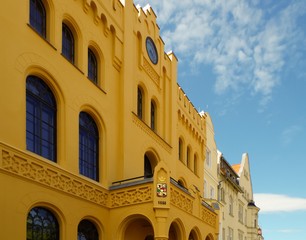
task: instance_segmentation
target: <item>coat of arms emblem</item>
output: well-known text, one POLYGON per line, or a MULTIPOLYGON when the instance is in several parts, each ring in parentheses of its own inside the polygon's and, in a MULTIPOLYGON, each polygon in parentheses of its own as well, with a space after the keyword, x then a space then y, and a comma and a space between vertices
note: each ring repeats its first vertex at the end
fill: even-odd
POLYGON ((157 186, 157 196, 160 197, 166 197, 167 195, 167 184, 165 183, 158 183, 157 186))

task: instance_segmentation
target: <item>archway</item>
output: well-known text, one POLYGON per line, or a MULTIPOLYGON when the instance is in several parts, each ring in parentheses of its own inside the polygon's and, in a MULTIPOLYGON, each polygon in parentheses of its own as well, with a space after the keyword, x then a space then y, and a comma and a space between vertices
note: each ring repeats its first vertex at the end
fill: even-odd
POLYGON ((173 222, 170 227, 169 232, 169 240, 182 240, 183 238, 183 234, 180 226, 177 222, 173 222))
POLYGON ((153 177, 154 172, 154 168, 155 168, 157 164, 157 160, 155 154, 153 152, 149 151, 147 151, 144 155, 144 176, 145 178, 149 178, 153 177))
POLYGON ((128 222, 124 233, 123 235, 123 239, 126 240, 149 240, 154 239, 154 232, 153 228, 151 224, 147 219, 140 217, 132 219, 128 222))
POLYGON ((213 236, 211 235, 213 234, 208 234, 205 239, 206 240, 214 240, 213 236))
POLYGON ((195 229, 191 230, 191 231, 189 235, 188 240, 200 240, 201 238, 199 235, 198 231, 195 229))

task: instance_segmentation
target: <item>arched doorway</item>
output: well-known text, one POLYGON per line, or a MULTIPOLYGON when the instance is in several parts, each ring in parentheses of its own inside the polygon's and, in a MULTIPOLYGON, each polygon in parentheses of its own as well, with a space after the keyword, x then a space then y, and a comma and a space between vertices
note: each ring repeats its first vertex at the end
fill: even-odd
POLYGON ((211 235, 213 234, 210 234, 206 236, 205 240, 214 240, 213 236, 211 235))
POLYGON ((169 240, 181 240, 183 239, 182 235, 183 236, 180 226, 177 222, 173 222, 170 227, 169 232, 169 240))
POLYGON ((201 238, 199 234, 199 230, 198 232, 197 229, 192 229, 189 235, 188 240, 200 240, 201 238))
POLYGON ((123 235, 123 239, 126 240, 153 240, 154 238, 154 232, 153 228, 151 224, 148 220, 144 218, 138 217, 139 218, 132 219, 128 222, 124 233, 123 235))

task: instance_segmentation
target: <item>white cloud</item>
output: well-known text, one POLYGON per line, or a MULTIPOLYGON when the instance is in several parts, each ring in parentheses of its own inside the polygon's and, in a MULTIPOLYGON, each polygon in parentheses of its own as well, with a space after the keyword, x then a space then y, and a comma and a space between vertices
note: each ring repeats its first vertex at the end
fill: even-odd
POLYGON ((257 193, 259 194, 254 194, 254 198, 256 205, 260 208, 260 212, 262 213, 275 212, 287 212, 302 211, 306 211, 306 198, 302 198, 292 197, 285 195, 273 194, 257 193))
MULTIPOLYGON (((200 66, 204 64, 211 66, 216 77, 215 82, 215 93, 221 94, 230 90, 236 92, 242 90, 248 91, 252 94, 263 96, 260 103, 263 107, 270 101, 273 91, 281 81, 281 73, 285 65, 285 57, 287 53, 293 55, 292 48, 303 34, 297 34, 296 21, 297 17, 306 13, 306 2, 300 1, 290 2, 286 8, 279 10, 261 8, 260 1, 222 0, 171 0, 163 1, 151 0, 152 7, 156 10, 161 30, 161 35, 165 42, 167 50, 173 50, 182 62, 200 66)), ((150 0, 138 0, 143 4, 150 0)))
POLYGON ((283 130, 283 132, 281 134, 281 140, 283 145, 285 145, 285 146, 290 144, 302 130, 302 127, 297 125, 293 125, 283 130))
POLYGON ((290 234, 299 232, 303 231, 300 229, 280 229, 276 231, 278 232, 288 234, 290 234))

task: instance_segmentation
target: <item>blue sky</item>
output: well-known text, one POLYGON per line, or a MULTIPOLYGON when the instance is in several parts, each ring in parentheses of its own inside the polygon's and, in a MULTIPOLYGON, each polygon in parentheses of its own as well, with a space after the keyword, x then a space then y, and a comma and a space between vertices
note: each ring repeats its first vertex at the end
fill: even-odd
POLYGON ((261 208, 259 222, 263 230, 265 240, 306 240, 306 158, 303 151, 306 146, 306 0, 300 0, 164 0, 134 0, 142 6, 149 3, 157 15, 157 20, 167 51, 173 50, 179 60, 178 81, 196 108, 210 113, 214 124, 217 147, 231 164, 239 163, 244 152, 249 154, 255 202, 261 208))

